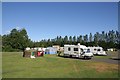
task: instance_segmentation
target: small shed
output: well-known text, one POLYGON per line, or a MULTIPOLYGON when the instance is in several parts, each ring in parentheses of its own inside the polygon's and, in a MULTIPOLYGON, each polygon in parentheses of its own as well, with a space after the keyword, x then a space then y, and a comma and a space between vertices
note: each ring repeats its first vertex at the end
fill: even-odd
POLYGON ((56 54, 57 53, 57 49, 53 47, 47 47, 45 51, 45 54, 56 54))
POLYGON ((44 55, 43 51, 34 50, 30 49, 32 50, 25 50, 23 53, 23 57, 29 57, 33 58, 43 56, 44 55))
POLYGON ((25 50, 23 53, 23 57, 29 57, 33 56, 37 57, 37 51, 35 50, 25 50))

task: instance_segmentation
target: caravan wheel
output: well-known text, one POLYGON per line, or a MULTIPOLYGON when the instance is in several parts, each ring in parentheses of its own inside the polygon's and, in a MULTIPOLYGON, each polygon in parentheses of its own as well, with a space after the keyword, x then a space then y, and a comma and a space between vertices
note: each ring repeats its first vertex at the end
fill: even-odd
POLYGON ((72 58, 72 55, 70 55, 70 58, 72 58))
POLYGON ((91 57, 85 56, 84 55, 84 59, 88 59, 86 60, 91 59, 91 57))
POLYGON ((86 59, 86 56, 84 56, 84 59, 86 59))

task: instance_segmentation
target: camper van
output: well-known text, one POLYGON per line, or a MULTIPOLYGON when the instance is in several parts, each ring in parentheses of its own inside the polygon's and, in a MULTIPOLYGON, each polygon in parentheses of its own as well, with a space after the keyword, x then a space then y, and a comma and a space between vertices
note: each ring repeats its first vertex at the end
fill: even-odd
POLYGON ((104 51, 102 47, 88 47, 88 48, 90 51, 91 52, 95 55, 102 55, 106 56, 107 55, 105 51, 104 51))
POLYGON ((93 56, 93 53, 92 53, 87 50, 87 46, 86 48, 80 47, 80 45, 64 45, 64 56, 69 57, 75 57, 87 59, 89 58, 90 60, 93 56))

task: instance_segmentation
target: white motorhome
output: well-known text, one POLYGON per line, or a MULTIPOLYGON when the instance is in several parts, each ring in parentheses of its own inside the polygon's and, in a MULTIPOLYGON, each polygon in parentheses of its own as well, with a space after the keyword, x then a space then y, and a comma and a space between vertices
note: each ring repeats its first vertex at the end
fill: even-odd
POLYGON ((93 53, 87 51, 87 47, 83 46, 82 47, 79 43, 79 45, 64 45, 64 56, 71 57, 76 57, 81 58, 82 57, 86 59, 86 58, 90 58, 90 60, 93 56, 93 53))
POLYGON ((107 55, 105 51, 104 51, 102 47, 88 47, 88 48, 90 51, 91 52, 95 55, 107 55))

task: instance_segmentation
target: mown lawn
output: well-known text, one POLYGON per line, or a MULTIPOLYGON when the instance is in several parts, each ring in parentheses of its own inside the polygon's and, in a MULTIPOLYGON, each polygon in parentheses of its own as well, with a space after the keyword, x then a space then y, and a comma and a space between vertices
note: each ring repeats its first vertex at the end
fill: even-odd
POLYGON ((100 62, 96 62, 89 60, 74 59, 68 58, 59 57, 55 55, 44 55, 44 57, 39 57, 34 59, 26 58, 22 57, 22 53, 18 52, 3 52, 2 55, 2 77, 5 78, 118 78, 118 64, 112 64, 100 62))

